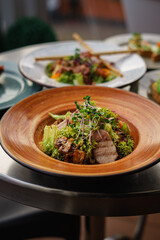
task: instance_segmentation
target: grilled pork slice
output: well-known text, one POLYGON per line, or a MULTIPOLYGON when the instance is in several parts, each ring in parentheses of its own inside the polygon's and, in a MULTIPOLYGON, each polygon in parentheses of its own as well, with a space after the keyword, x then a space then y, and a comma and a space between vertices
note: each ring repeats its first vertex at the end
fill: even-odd
POLYGON ((93 151, 93 154, 96 161, 97 162, 102 164, 103 163, 107 163, 112 162, 116 160, 118 156, 115 145, 113 143, 110 136, 109 135, 105 130, 101 129, 96 131, 95 131, 92 137, 97 143, 96 147, 93 151))

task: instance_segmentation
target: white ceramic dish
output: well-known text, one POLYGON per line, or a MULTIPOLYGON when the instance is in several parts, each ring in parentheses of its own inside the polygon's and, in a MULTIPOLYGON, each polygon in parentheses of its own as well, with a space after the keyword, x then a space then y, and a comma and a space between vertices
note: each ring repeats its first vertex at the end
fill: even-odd
MULTIPOLYGON (((124 48, 126 47, 129 40, 132 36, 134 34, 131 33, 123 34, 112 36, 104 40, 108 44, 114 44, 118 46, 124 47, 124 48)), ((156 43, 159 42, 160 42, 160 34, 154 34, 142 33, 142 37, 145 41, 149 42, 152 46, 154 48, 156 47, 156 43)), ((148 58, 144 58, 144 60, 146 64, 148 69, 160 69, 160 62, 156 62, 156 63, 152 61, 152 60, 148 58)))
POLYGON ((151 84, 152 86, 153 82, 156 82, 160 77, 160 70, 154 70, 147 72, 140 81, 141 86, 146 89, 146 94, 148 98, 154 101, 152 97, 151 90, 151 84))
MULTIPOLYGON (((45 68, 48 62, 49 61, 43 61, 35 62, 36 57, 65 55, 69 55, 74 54, 76 47, 83 51, 87 51, 81 47, 79 43, 75 41, 68 41, 66 42, 59 42, 51 44, 43 48, 39 48, 38 50, 33 51, 27 55, 22 58, 19 63, 19 69, 23 76, 24 76, 32 81, 44 86, 49 87, 59 87, 70 86, 70 84, 66 84, 60 83, 55 80, 51 79, 47 76, 45 72, 45 68)), ((142 77, 146 71, 146 66, 144 61, 139 55, 135 54, 117 54, 119 55, 105 56, 102 57, 110 62, 114 62, 114 66, 123 74, 123 77, 118 77, 111 81, 106 83, 98 84, 96 85, 111 87, 122 87, 128 85, 142 77)), ((118 50, 121 48, 112 44, 108 44, 102 41, 87 41, 88 45, 95 51, 105 51, 118 50)))

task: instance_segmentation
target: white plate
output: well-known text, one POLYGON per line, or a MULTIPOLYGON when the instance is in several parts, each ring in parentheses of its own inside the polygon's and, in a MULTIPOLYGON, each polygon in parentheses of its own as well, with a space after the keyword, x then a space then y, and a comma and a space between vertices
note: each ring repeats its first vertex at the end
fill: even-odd
MULTIPOLYGON (((157 81, 160 77, 160 70, 153 70, 148 72, 147 72, 140 81, 141 88, 144 89, 145 89, 146 93, 146 96, 144 97, 147 97, 151 99, 152 100, 153 100, 151 94, 151 85, 152 83, 157 81)), ((144 96, 143 91, 142 93, 142 89, 141 92, 139 94, 144 96)))
MULTIPOLYGON (((104 40, 106 43, 111 44, 115 44, 115 45, 123 47, 127 47, 127 46, 129 39, 134 35, 131 33, 127 34, 123 34, 112 36, 104 40)), ((149 42, 152 46, 154 49, 156 46, 157 42, 160 42, 160 34, 152 34, 142 33, 142 37, 145 41, 149 42)), ((148 58, 144 58, 144 60, 146 64, 148 69, 160 69, 160 62, 156 62, 156 63, 152 61, 152 60, 148 58)))
MULTIPOLYGON (((76 47, 83 51, 87 51, 81 47, 79 43, 75 41, 68 41, 66 42, 59 42, 50 44, 44 48, 41 48, 30 53, 22 58, 19 63, 19 70, 24 76, 32 81, 47 87, 59 87, 70 86, 70 84, 66 84, 60 83, 48 77, 45 72, 45 68, 48 62, 49 61, 43 61, 35 62, 36 57, 64 55, 69 55, 74 54, 76 47)), ((119 77, 109 82, 96 85, 111 87, 120 87, 131 84, 133 82, 139 79, 143 76, 146 71, 146 66, 144 61, 139 55, 135 54, 117 54, 119 55, 105 56, 102 57, 110 62, 114 62, 116 64, 114 65, 123 75, 123 77, 119 77)), ((108 44, 101 41, 87 41, 88 45, 90 45, 94 51, 109 51, 121 49, 121 48, 116 46, 112 44, 108 44)))

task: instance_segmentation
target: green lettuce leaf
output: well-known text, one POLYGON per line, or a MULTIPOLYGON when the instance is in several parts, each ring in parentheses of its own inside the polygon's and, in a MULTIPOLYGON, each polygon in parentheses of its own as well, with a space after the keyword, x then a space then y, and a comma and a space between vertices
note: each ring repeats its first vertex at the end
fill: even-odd
POLYGON ((53 150, 54 150, 55 146, 54 147, 54 143, 57 138, 59 134, 59 130, 56 125, 52 125, 50 126, 45 126, 44 131, 43 140, 42 142, 43 150, 46 154, 51 155, 53 150))

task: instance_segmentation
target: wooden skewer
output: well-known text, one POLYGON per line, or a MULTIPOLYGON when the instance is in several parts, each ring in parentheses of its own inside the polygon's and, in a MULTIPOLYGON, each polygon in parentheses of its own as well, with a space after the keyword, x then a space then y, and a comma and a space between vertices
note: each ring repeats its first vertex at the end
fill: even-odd
POLYGON ((35 61, 39 61, 52 60, 58 60, 62 58, 73 56, 74 55, 69 55, 71 56, 51 56, 37 57, 36 56, 35 61))
MULTIPOLYGON (((75 40, 76 40, 85 48, 92 54, 94 54, 94 52, 90 46, 87 45, 89 44, 86 44, 80 36, 76 33, 75 33, 72 35, 75 40)), ((109 69, 114 72, 121 77, 124 75, 110 64, 104 60, 102 58, 101 60, 105 66, 109 69)), ((98 55, 97 58, 100 58, 98 55)))
POLYGON ((78 41, 82 46, 92 54, 94 54, 94 52, 92 48, 87 44, 86 44, 80 36, 76 33, 75 33, 72 35, 74 39, 78 41))
MULTIPOLYGON (((96 52, 90 54, 93 56, 97 56, 108 55, 119 54, 132 53, 136 53, 139 51, 135 50, 119 50, 117 51, 112 51, 100 52, 96 52)), ((74 56, 72 55, 64 55, 60 56, 49 56, 39 57, 35 58, 35 61, 39 61, 50 60, 57 60, 62 58, 74 56)))
POLYGON ((95 56, 108 55, 120 54, 131 53, 136 53, 139 51, 135 50, 131 50, 127 49, 129 50, 124 50, 110 51, 99 52, 95 52, 91 55, 95 56))

